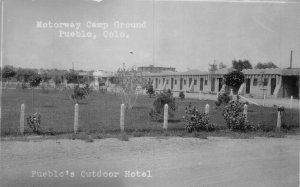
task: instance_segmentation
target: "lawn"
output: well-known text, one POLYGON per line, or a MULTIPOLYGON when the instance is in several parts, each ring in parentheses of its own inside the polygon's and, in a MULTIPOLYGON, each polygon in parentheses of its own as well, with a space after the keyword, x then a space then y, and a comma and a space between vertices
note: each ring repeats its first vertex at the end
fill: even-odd
MULTIPOLYGON (((42 90, 35 90, 34 99, 34 109, 32 105, 32 94, 31 90, 11 89, 7 90, 3 90, 2 101, 1 136, 18 134, 20 115, 20 108, 22 103, 26 105, 25 118, 32 112, 41 112, 41 125, 46 128, 51 128, 57 133, 69 133, 73 131, 74 106, 74 102, 68 98, 66 93, 52 90, 44 94, 42 90)), ((119 132, 120 111, 121 99, 117 96, 110 93, 103 93, 94 91, 88 99, 82 100, 79 104, 79 127, 81 131, 88 132, 119 132)), ((154 99, 147 96, 140 96, 134 108, 130 110, 126 110, 125 117, 125 129, 127 132, 138 131, 152 132, 162 130, 163 122, 152 121, 149 116, 149 112, 152 107, 154 99)), ((206 103, 210 105, 210 122, 215 124, 221 128, 225 128, 225 122, 222 116, 222 111, 216 108, 214 101, 190 99, 181 100, 176 98, 178 109, 175 113, 174 118, 169 119, 168 130, 179 131, 184 131, 184 122, 182 119, 185 107, 191 102, 191 104, 198 107, 203 111, 206 103)), ((277 109, 268 107, 260 107, 253 105, 249 105, 248 114, 249 121, 258 124, 275 127, 277 118, 277 109)), ((285 114, 286 124, 296 127, 299 127, 299 111, 287 109, 285 114)), ((26 127, 24 132, 30 132, 30 128, 26 127)))

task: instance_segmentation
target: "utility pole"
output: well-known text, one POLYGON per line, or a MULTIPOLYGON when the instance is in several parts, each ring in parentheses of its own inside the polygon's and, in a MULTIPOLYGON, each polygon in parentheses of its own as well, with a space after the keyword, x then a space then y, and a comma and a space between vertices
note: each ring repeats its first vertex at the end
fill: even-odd
POLYGON ((290 57, 290 70, 292 67, 292 62, 293 50, 291 50, 290 57))

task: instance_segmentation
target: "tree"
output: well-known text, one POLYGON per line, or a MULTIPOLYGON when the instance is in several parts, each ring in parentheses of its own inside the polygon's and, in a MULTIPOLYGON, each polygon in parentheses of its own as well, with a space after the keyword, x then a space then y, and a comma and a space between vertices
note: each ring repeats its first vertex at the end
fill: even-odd
POLYGON ((225 83, 228 86, 232 86, 235 91, 239 89, 240 85, 244 82, 245 78, 244 74, 242 72, 238 71, 233 71, 229 73, 224 75, 225 83))
POLYGON ((59 86, 62 82, 62 81, 60 77, 56 75, 53 80, 56 86, 59 86))
POLYGON ((269 62, 265 63, 258 62, 256 66, 255 65, 255 69, 261 69, 274 68, 278 68, 273 62, 269 62))
POLYGON ((29 82, 29 78, 34 75, 37 74, 33 69, 27 69, 19 68, 16 73, 16 76, 15 76, 18 81, 27 82, 29 82))
POLYGON ((219 69, 223 69, 227 67, 227 65, 222 62, 220 62, 219 65, 219 69))
POLYGON ((238 71, 242 71, 244 69, 252 69, 252 67, 251 63, 247 60, 240 60, 236 61, 238 60, 233 60, 232 63, 232 68, 236 69, 238 71))
POLYGON ((6 79, 7 80, 9 80, 16 75, 16 71, 14 67, 12 66, 10 66, 6 65, 2 70, 2 77, 6 79))
POLYGON ((33 75, 29 77, 28 82, 29 80, 29 84, 32 88, 32 111, 34 108, 34 88, 38 86, 39 86, 40 82, 42 81, 42 77, 38 74, 33 74, 33 75))
POLYGON ((162 91, 164 92, 158 94, 155 99, 153 103, 153 108, 150 110, 149 115, 153 120, 157 121, 162 119, 164 114, 164 108, 165 104, 168 104, 169 109, 168 111, 168 115, 172 117, 174 116, 174 113, 172 112, 176 111, 177 107, 176 101, 170 89, 166 91, 162 91))
POLYGON ((76 84, 79 83, 78 80, 78 74, 76 74, 76 73, 72 71, 70 72, 65 75, 66 77, 67 83, 72 83, 76 84))
POLYGON ((137 88, 141 86, 142 88, 146 84, 146 80, 142 75, 142 73, 137 71, 134 67, 130 68, 126 68, 125 64, 123 67, 118 69, 115 76, 114 81, 116 85, 123 104, 125 104, 126 108, 128 109, 132 109, 132 108, 136 102, 137 99, 139 94, 137 92, 137 88))
POLYGON ((154 90, 152 81, 148 81, 148 82, 145 86, 144 88, 146 89, 146 94, 150 95, 148 96, 151 97, 155 94, 155 90, 154 90))

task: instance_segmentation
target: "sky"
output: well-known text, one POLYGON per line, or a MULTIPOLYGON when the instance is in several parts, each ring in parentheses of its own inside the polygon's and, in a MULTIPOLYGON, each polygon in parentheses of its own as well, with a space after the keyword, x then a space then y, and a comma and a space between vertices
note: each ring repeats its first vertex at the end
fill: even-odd
POLYGON ((222 62, 230 67, 233 59, 249 60, 254 67, 258 62, 274 62, 278 67, 285 68, 289 66, 290 60, 290 51, 293 50, 293 67, 300 67, 300 1, 285 2, 281 1, 256 2, 252 1, 236 1, 224 2, 217 0, 211 1, 199 0, 163 0, 67 0, 4 0, 3 25, 3 65, 10 65, 27 68, 45 68, 69 69, 74 68, 78 70, 103 70, 114 71, 125 63, 127 67, 134 66, 146 66, 150 65, 175 67, 177 71, 185 71, 189 69, 208 70, 209 64, 222 62), (37 21, 44 23, 81 23, 80 29, 54 28, 37 28, 37 21), (59 37, 59 32, 76 32, 90 32, 97 38, 77 38, 59 37), (116 21, 123 23, 144 23, 144 28, 117 28, 113 25, 116 21), (105 29, 99 28, 87 28, 86 22, 108 23, 109 27, 105 29), (124 33, 125 38, 104 38, 104 33, 124 33))

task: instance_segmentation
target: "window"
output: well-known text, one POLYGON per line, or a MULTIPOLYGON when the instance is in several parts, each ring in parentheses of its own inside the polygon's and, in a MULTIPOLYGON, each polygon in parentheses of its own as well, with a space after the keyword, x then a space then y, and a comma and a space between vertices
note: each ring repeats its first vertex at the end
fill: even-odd
POLYGON ((207 85, 207 80, 205 80, 205 85, 207 85))
POLYGON ((167 79, 166 84, 169 84, 169 80, 168 81, 167 79))
POLYGON ((177 80, 175 80, 175 85, 177 85, 177 80))
POLYGON ((186 85, 186 80, 184 80, 184 85, 186 85))
POLYGON ((264 78, 263 85, 266 86, 268 85, 268 78, 264 78))
POLYGON ((159 85, 161 81, 159 79, 159 85))
POLYGON ((257 86, 257 80, 258 82, 257 78, 254 78, 253 82, 253 86, 257 86))
POLYGON ((197 85, 197 80, 194 80, 194 85, 197 85))

